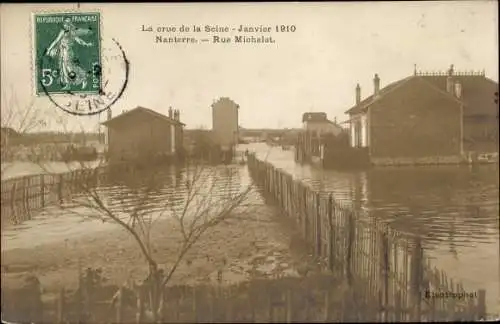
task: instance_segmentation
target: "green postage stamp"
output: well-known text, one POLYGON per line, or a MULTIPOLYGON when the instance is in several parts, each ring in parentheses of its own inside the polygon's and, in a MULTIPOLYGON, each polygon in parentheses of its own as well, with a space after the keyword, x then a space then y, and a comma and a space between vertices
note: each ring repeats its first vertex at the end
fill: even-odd
POLYGON ((36 95, 45 95, 69 93, 74 94, 98 94, 101 88, 102 75, 101 70, 101 20, 100 13, 96 12, 86 13, 78 13, 37 13, 33 15, 34 41, 34 74, 36 95))

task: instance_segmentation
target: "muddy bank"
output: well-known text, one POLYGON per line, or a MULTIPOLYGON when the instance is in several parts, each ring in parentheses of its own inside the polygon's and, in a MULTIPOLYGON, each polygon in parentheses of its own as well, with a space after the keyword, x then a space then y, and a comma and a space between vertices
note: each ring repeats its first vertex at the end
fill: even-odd
MULTIPOLYGON (((223 223, 205 233, 186 255, 172 278, 171 284, 191 284, 216 282, 218 271, 222 272, 222 283, 233 283, 246 280, 251 277, 258 278, 274 277, 278 274, 296 276, 308 271, 317 272, 318 268, 308 255, 303 242, 289 219, 279 214, 276 209, 264 205, 252 211, 252 219, 258 216, 258 220, 235 220, 229 223, 223 223)), ((147 273, 147 266, 137 244, 130 235, 117 225, 116 228, 73 239, 69 236, 64 242, 42 244, 30 249, 14 249, 2 252, 2 282, 2 287, 8 284, 10 278, 31 273, 39 278, 42 287, 48 293, 52 293, 63 287, 73 289, 77 287, 79 267, 102 268, 103 276, 110 279, 110 283, 120 285, 130 279, 137 280, 144 279, 147 273)), ((159 220, 154 226, 151 234, 154 256, 160 266, 167 269, 172 266, 177 257, 181 239, 179 227, 175 220, 159 220)))

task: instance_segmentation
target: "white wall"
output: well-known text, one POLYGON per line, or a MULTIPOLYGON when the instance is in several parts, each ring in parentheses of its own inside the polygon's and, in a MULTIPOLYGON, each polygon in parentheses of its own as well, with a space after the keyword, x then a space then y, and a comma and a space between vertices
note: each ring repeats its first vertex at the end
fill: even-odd
POLYGON ((363 147, 367 147, 368 145, 368 140, 367 135, 368 137, 367 126, 367 117, 366 115, 362 115, 361 118, 361 146, 363 147))
POLYGON ((351 147, 356 147, 356 137, 355 128, 355 124, 357 121, 358 120, 352 117, 351 116, 350 127, 350 137, 351 147))
POLYGON ((368 122, 368 118, 367 114, 362 114, 360 115, 351 116, 350 129, 350 139, 351 147, 355 147, 358 140, 357 136, 360 136, 361 147, 369 147, 369 135, 368 122), (360 134, 356 134, 356 127, 359 127, 360 131, 360 134))
POLYGON ((175 127, 172 123, 170 126, 170 131, 171 149, 171 153, 175 153, 176 148, 175 142, 176 144, 175 131, 175 127))

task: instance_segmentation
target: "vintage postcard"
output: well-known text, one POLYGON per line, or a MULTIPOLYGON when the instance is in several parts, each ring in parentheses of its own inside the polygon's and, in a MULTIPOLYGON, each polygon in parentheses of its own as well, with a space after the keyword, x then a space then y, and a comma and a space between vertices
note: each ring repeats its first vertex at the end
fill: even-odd
POLYGON ((185 323, 490 321, 500 318, 500 219, 499 204, 498 1, 486 1, 350 2, 122 3, 0 4, 1 117, 1 323, 185 323))

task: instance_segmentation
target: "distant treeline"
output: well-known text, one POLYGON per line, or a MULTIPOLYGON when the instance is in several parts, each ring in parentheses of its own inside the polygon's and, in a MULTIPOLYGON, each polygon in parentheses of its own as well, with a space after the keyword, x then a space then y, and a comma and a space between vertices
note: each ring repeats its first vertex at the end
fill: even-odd
POLYGON ((48 143, 72 143, 95 142, 104 142, 104 134, 94 133, 74 133, 52 132, 36 132, 38 133, 10 134, 8 141, 10 145, 17 145, 21 144, 26 145, 48 143))

